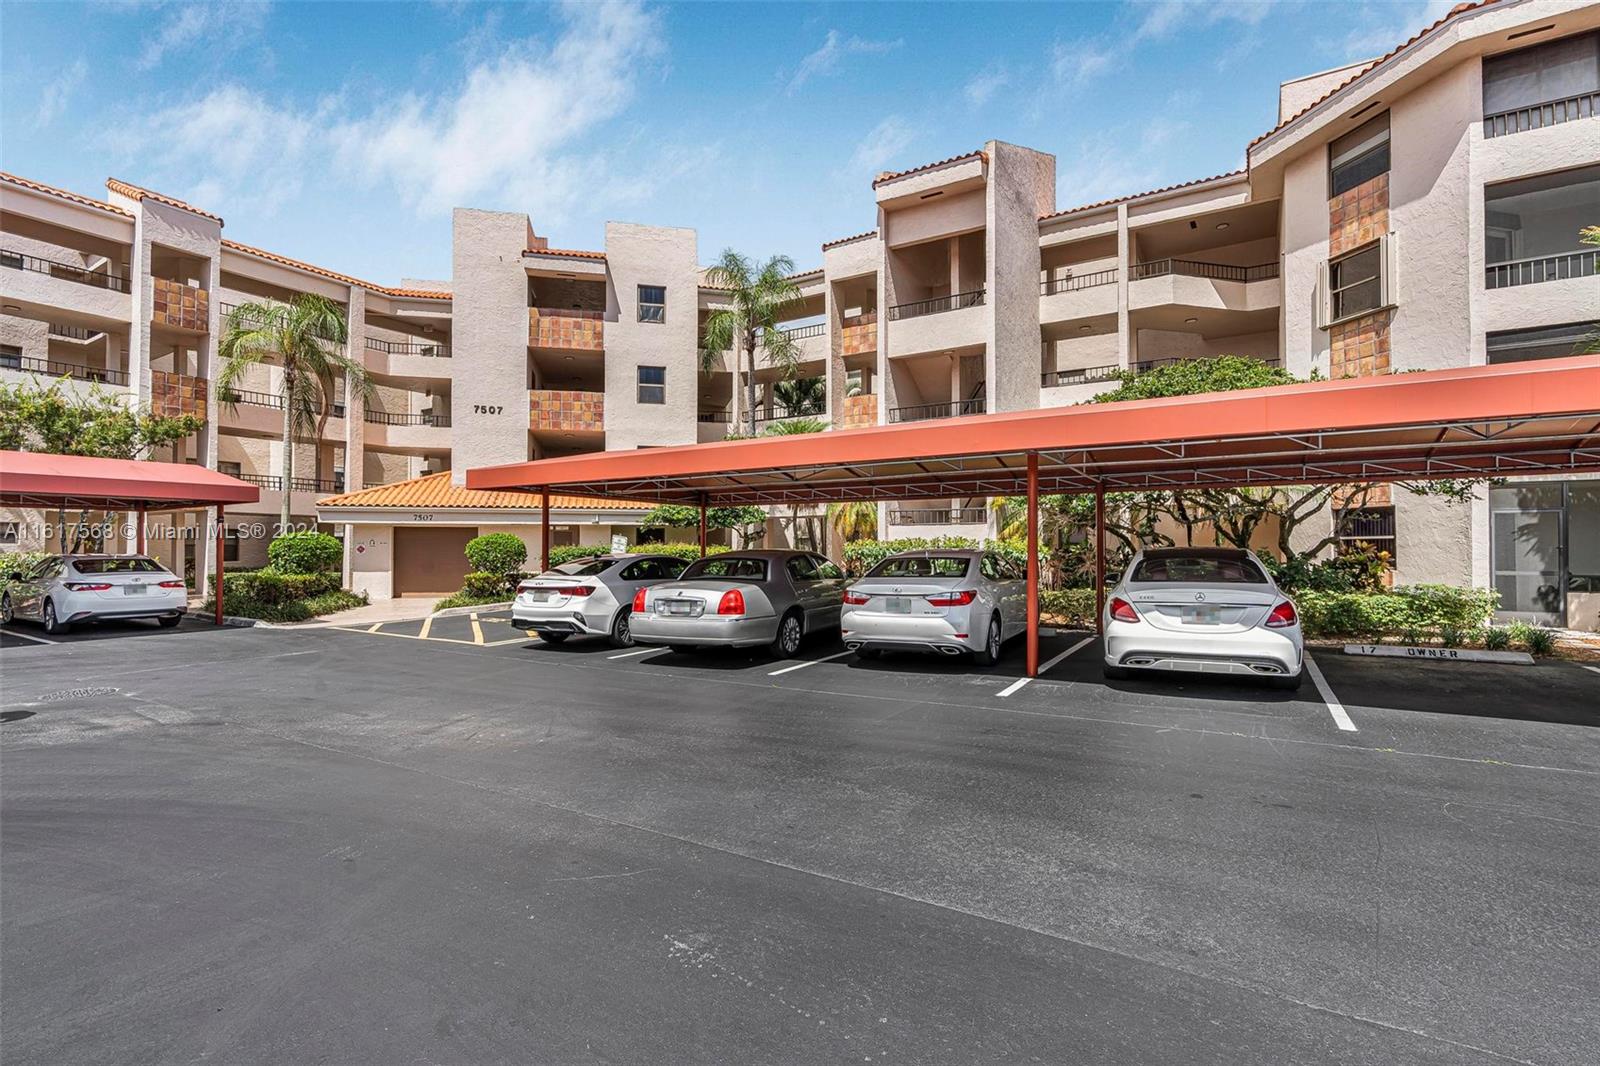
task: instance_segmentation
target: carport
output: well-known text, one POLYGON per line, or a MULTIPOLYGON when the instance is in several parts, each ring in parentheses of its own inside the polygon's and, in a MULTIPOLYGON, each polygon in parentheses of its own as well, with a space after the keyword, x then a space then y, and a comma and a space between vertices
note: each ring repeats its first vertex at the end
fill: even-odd
POLYGON ((260 488, 235 478, 198 465, 0 450, 0 506, 46 509, 76 509, 134 513, 137 517, 137 551, 145 552, 146 517, 149 512, 215 508, 215 620, 220 626, 223 616, 223 575, 224 513, 226 505, 258 502, 260 488))
POLYGON ((1027 496, 1028 596, 1027 674, 1037 676, 1039 627, 1038 500, 1040 493, 1096 495, 1096 619, 1104 596, 1106 492, 1518 476, 1600 471, 1600 357, 1581 356, 1543 361, 1317 382, 1213 394, 969 416, 821 433, 572 456, 468 470, 467 488, 539 492, 546 508, 553 492, 700 506, 703 552, 706 507, 744 504, 783 505, 851 500, 941 499, 953 496, 1027 496))

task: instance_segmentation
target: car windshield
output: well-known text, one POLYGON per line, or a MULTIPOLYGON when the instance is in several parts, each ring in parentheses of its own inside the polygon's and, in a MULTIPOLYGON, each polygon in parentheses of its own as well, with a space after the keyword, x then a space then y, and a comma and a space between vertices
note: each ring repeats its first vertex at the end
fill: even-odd
POLYGON ((1263 584, 1268 580, 1258 567, 1248 559, 1240 557, 1220 557, 1205 555, 1169 555, 1142 559, 1129 579, 1134 582, 1244 583, 1263 584))
POLYGON ((765 559, 746 557, 715 557, 698 561, 690 565, 684 572, 681 579, 686 580, 701 578, 765 581, 767 577, 767 563, 765 559))
POLYGON ((150 558, 141 557, 129 558, 105 558, 77 559, 73 561, 73 567, 80 574, 140 573, 163 572, 165 568, 150 558))
POLYGON ((603 559, 590 559, 586 560, 576 560, 553 567, 549 572, 566 576, 573 576, 584 577, 597 575, 602 573, 614 565, 614 561, 603 559))
POLYGON ((971 560, 967 557, 948 555, 935 556, 917 556, 890 558, 881 562, 867 573, 867 578, 959 578, 967 575, 971 560))

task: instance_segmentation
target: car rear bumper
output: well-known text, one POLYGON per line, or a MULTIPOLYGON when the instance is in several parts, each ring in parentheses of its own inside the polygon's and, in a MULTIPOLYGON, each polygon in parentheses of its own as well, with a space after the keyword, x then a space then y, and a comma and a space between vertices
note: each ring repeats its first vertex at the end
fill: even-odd
POLYGON ((584 611, 570 606, 558 607, 533 606, 514 601, 512 611, 512 624, 515 629, 526 631, 577 634, 609 634, 612 617, 611 610, 598 610, 584 611))
POLYGON ((772 643, 776 639, 778 619, 774 616, 755 617, 704 615, 697 617, 676 617, 640 612, 633 615, 630 622, 632 638, 636 643, 660 645, 677 644, 704 646, 754 646, 772 643))
POLYGON ((76 610, 71 614, 59 616, 63 622, 74 623, 145 619, 167 617, 181 617, 187 613, 187 607, 151 605, 138 609, 114 610, 76 610))
POLYGON ((1289 635, 1258 628, 1248 632, 1207 636, 1165 632, 1143 623, 1134 624, 1112 622, 1105 630, 1105 661, 1108 666, 1158 671, 1230 674, 1257 676, 1297 676, 1302 668, 1302 650, 1299 642, 1289 635))
POLYGON ((947 615, 912 616, 895 616, 879 613, 846 613, 841 618, 842 639, 848 649, 918 651, 950 655, 980 650, 986 638, 986 633, 971 634, 967 625, 967 612, 963 611, 958 618, 947 615))

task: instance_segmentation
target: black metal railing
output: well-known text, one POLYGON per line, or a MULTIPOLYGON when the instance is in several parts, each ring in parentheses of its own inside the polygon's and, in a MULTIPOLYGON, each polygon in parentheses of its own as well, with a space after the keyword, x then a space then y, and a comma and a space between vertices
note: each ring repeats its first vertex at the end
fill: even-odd
MULTIPOLYGON (((1052 387, 1112 381, 1119 379, 1125 372, 1134 375, 1144 374, 1160 367, 1188 361, 1198 357, 1168 357, 1156 359, 1136 361, 1125 368, 1118 364, 1045 372, 1042 376, 1043 387, 1052 387)), ((1280 365, 1279 357, 1268 357, 1253 360, 1269 367, 1276 367, 1280 365)))
POLYGON ((53 277, 99 288, 127 293, 131 291, 131 280, 126 277, 90 270, 81 266, 45 259, 8 249, 0 249, 0 266, 24 271, 44 274, 53 277))
POLYGON ((1251 282, 1279 277, 1279 264, 1275 262, 1250 266, 1243 266, 1173 258, 1167 258, 1132 264, 1131 277, 1135 280, 1173 275, 1242 282, 1251 282))
POLYGON ((103 331, 85 327, 54 323, 48 323, 47 328, 48 335, 73 340, 89 340, 103 335, 103 331))
POLYGON ((126 385, 130 379, 126 371, 94 367, 8 354, 0 354, 0 369, 9 369, 42 374, 57 378, 66 377, 76 380, 115 385, 126 385))
POLYGON ((731 412, 725 410, 721 411, 699 411, 697 415, 697 421, 701 423, 719 423, 726 424, 731 422, 732 417, 731 412))
POLYGON ((366 422, 378 424, 400 426, 431 426, 448 428, 451 424, 449 415, 426 413, 408 413, 398 414, 366 409, 363 416, 366 422))
POLYGON ((282 409, 284 405, 283 397, 276 394, 255 390, 232 388, 218 388, 217 399, 224 404, 242 404, 282 409))
MULTIPOLYGON (((219 312, 222 319, 226 320, 243 305, 235 303, 219 302, 219 312)), ((327 333, 319 333, 318 336, 333 343, 338 344, 343 343, 327 333)), ((260 301, 266 304, 276 306, 285 306, 276 301, 260 301)))
POLYGON ((779 330, 790 338, 796 340, 821 336, 827 334, 827 322, 821 322, 786 328, 779 330))
POLYGON ((1596 275, 1600 250, 1585 250, 1487 265, 1486 270, 1485 285, 1488 290, 1596 275))
POLYGON ((450 345, 436 342, 415 341, 405 342, 396 342, 368 336, 366 340, 366 348, 391 354, 414 355, 428 357, 451 357, 450 345))
POLYGON ((1116 283, 1118 279, 1118 270, 1113 268, 1085 274, 1071 275, 1064 277, 1045 280, 1041 282, 1041 295, 1048 295, 1097 287, 1116 283))
POLYGON ((793 407, 778 405, 755 408, 755 414, 757 423, 799 418, 814 418, 824 416, 826 412, 823 403, 804 404, 793 407))
MULTIPOLYGON (((324 479, 320 480, 313 478, 295 477, 290 480, 292 491, 301 492, 321 492, 326 493, 341 492, 345 489, 343 479, 324 479)), ((265 475, 246 473, 234 475, 240 480, 271 491, 281 491, 284 479, 279 475, 265 475)))
POLYGON ((892 423, 917 421, 984 413, 986 406, 986 398, 982 394, 963 400, 901 406, 888 409, 888 421, 892 423))
POLYGON ((924 508, 892 509, 889 513, 889 524, 894 525, 965 525, 986 524, 988 516, 987 508, 979 507, 945 508, 924 508))
POLYGON ((888 309, 889 320, 901 320, 935 314, 985 304, 985 290, 980 289, 968 292, 905 303, 893 306, 888 309))
POLYGON ((1483 120, 1483 134, 1486 139, 1517 133, 1585 118, 1600 116, 1600 92, 1590 92, 1485 116, 1483 120))

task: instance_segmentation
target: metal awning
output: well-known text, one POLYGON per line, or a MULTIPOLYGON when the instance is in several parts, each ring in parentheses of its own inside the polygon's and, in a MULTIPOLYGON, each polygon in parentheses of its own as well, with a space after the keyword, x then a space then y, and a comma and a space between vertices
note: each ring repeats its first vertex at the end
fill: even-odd
POLYGON ((238 479, 198 465, 0 450, 0 506, 36 508, 80 508, 111 511, 176 510, 256 502, 260 499, 260 488, 238 479))

